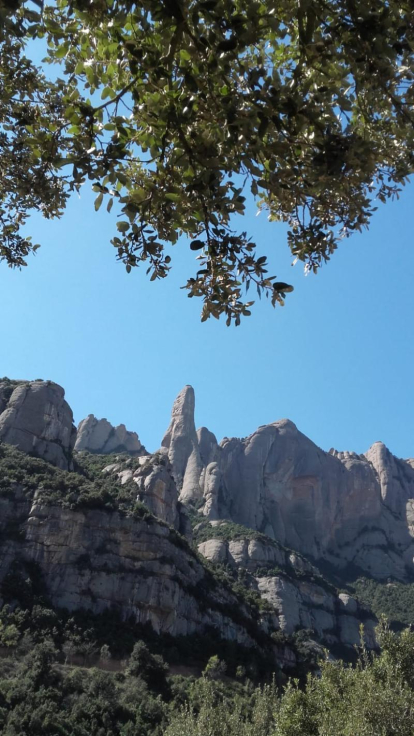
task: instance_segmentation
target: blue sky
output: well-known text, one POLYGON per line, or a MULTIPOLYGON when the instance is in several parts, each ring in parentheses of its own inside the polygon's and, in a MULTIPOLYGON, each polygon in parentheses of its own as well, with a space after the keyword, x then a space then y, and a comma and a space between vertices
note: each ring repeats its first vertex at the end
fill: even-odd
POLYGON ((2 315, 0 323, 0 376, 51 379, 63 385, 77 422, 90 412, 135 430, 149 450, 156 450, 167 426, 174 397, 185 384, 192 384, 196 392, 196 424, 208 426, 218 436, 247 436, 260 425, 287 417, 324 449, 332 447, 363 452, 379 438, 399 457, 414 456, 413 342, 412 333, 414 310, 412 227, 413 185, 405 189, 399 201, 380 207, 370 229, 347 240, 317 276, 304 276, 301 264, 292 267, 283 226, 268 223, 264 212, 257 218, 253 206, 241 225, 255 238, 261 252, 270 256, 272 274, 295 285, 295 293, 288 295, 286 307, 273 310, 267 300, 254 304, 252 317, 246 318, 239 328, 226 328, 224 322, 199 323, 200 302, 179 289, 195 268, 194 256, 182 242, 172 248, 173 270, 165 281, 150 283, 141 269, 128 275, 117 261, 109 240, 115 230, 116 215, 93 211, 93 197, 85 188, 80 199, 75 195, 61 221, 48 222, 35 215, 29 226, 34 239, 43 245, 21 273, 0 264, 2 315))

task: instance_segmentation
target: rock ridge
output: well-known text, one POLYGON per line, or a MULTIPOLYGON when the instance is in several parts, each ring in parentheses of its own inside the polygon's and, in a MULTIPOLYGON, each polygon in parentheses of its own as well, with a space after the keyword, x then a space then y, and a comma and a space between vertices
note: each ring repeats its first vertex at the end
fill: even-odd
POLYGON ((364 620, 368 646, 375 646, 375 620, 351 595, 339 592, 322 578, 316 567, 328 564, 339 573, 351 567, 375 578, 407 581, 412 573, 414 526, 414 469, 411 463, 394 457, 382 443, 376 443, 363 455, 350 452, 324 451, 301 433, 287 418, 262 426, 248 437, 218 439, 205 427, 196 430, 194 419, 195 399, 193 388, 187 385, 174 402, 171 422, 158 452, 148 455, 136 434, 90 414, 79 426, 77 441, 72 414, 61 387, 49 381, 20 382, 0 381, 0 440, 65 470, 73 470, 72 449, 78 450, 74 473, 38 468, 40 460, 23 461, 29 479, 37 475, 40 479, 35 492, 25 493, 11 474, 0 488, 0 553, 0 584, 16 564, 35 563, 40 569, 53 605, 70 609, 89 608, 97 613, 112 606, 141 623, 150 622, 156 631, 184 635, 216 628, 220 636, 251 646, 271 633, 292 637, 301 629, 313 630, 315 639, 329 647, 359 643, 359 623, 364 620), (230 571, 234 580, 245 581, 257 607, 252 621, 252 610, 224 586, 213 585, 203 558, 230 571), (190 518, 204 528, 198 557, 176 531, 190 535, 190 518), (225 521, 231 536, 220 539, 225 521))
POLYGON ((70 610, 87 609, 99 614, 110 608, 118 610, 125 619, 132 617, 137 623, 150 623, 156 633, 166 633, 176 636, 205 632, 213 628, 224 638, 248 646, 257 646, 257 638, 267 638, 268 623, 254 620, 246 606, 230 591, 218 583, 212 585, 206 570, 191 548, 167 525, 152 517, 146 519, 98 509, 73 510, 60 505, 44 504, 40 495, 32 501, 16 492, 14 499, 0 497, 0 547, 2 562, 0 569, 0 588, 9 574, 13 575, 16 563, 21 570, 28 564, 36 566, 52 605, 70 610))
POLYGON ((350 566, 379 579, 394 578, 401 580, 414 579, 414 462, 397 459, 382 443, 377 442, 364 454, 332 450, 325 452, 299 431, 292 421, 285 419, 262 426, 247 438, 224 438, 219 444, 206 427, 196 432, 194 422, 194 391, 187 386, 174 403, 172 421, 163 442, 167 449, 182 501, 193 505, 208 519, 217 521, 226 519, 259 531, 317 561, 323 561, 343 570, 350 566))
POLYGON ((138 435, 134 432, 127 430, 124 424, 113 426, 106 418, 98 419, 92 414, 83 420, 78 425, 76 442, 74 448, 75 451, 86 451, 94 453, 105 454, 117 452, 124 452, 133 455, 143 455, 147 452, 139 440, 138 435))
POLYGON ((266 540, 250 538, 222 539, 214 537, 198 545, 199 552, 213 563, 220 563, 250 573, 250 585, 271 605, 276 613, 276 629, 290 635, 302 629, 311 630, 318 641, 330 647, 340 644, 347 647, 357 646, 360 642, 360 625, 363 620, 365 641, 369 648, 376 648, 375 628, 378 622, 372 614, 360 606, 357 600, 346 593, 340 593, 325 581, 308 561, 294 553, 266 540))

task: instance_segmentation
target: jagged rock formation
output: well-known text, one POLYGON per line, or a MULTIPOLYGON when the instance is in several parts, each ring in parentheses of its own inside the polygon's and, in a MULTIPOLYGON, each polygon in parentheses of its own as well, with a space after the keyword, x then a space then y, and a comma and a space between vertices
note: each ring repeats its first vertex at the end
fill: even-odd
POLYGON ((15 446, 24 452, 34 454, 63 469, 71 468, 71 457, 76 435, 72 412, 64 397, 64 390, 58 385, 50 381, 29 381, 0 381, 0 440, 4 442, 15 446))
POLYGON ((376 647, 375 634, 376 619, 363 610, 354 598, 344 593, 339 593, 321 577, 315 569, 306 559, 268 540, 243 538, 228 540, 212 538, 198 545, 199 552, 212 562, 217 562, 248 571, 252 577, 250 584, 266 600, 273 606, 277 617, 277 628, 289 635, 301 629, 312 630, 317 639, 329 647, 339 644, 350 647, 360 644, 360 623, 364 620, 364 633, 367 646, 376 647))
POLYGON ((167 458, 162 455, 140 457, 139 466, 135 467, 130 460, 118 458, 116 462, 109 465, 102 469, 104 473, 116 475, 122 485, 130 481, 137 484, 137 501, 143 502, 153 514, 177 529, 181 529, 184 523, 179 512, 178 501, 178 492, 172 474, 171 467, 167 458))
POLYGON ((99 420, 92 414, 79 423, 74 451, 87 451, 95 453, 104 454, 116 452, 125 452, 132 455, 141 455, 146 454, 146 450, 139 441, 138 435, 134 432, 126 430, 125 424, 121 424, 115 427, 105 418, 99 420))
POLYGON ((143 519, 118 513, 92 509, 74 510, 57 505, 43 504, 41 491, 29 500, 24 488, 15 487, 13 498, 0 497, 0 588, 10 574, 16 586, 16 576, 36 565, 52 605, 72 610, 83 608, 99 613, 111 607, 119 610, 124 618, 132 617, 139 623, 150 622, 156 632, 183 635, 204 631, 212 627, 224 638, 250 646, 257 644, 255 636, 264 638, 270 625, 271 616, 264 616, 262 622, 254 620, 250 611, 237 596, 214 580, 192 550, 171 528, 152 517, 143 519))
POLYGON ((178 395, 173 406, 170 426, 163 438, 161 445, 168 450, 168 456, 173 469, 173 475, 177 485, 181 492, 180 499, 185 502, 199 496, 199 479, 203 469, 203 465, 200 455, 199 445, 194 420, 194 414, 195 402, 194 391, 191 386, 186 386, 178 395))
MULTIPOLYGON (((347 567, 380 579, 394 578, 405 581, 414 574, 414 461, 397 460, 382 443, 375 443, 365 455, 322 451, 286 419, 261 427, 248 438, 226 438, 219 443, 205 426, 196 431, 194 420, 194 390, 187 385, 174 402, 171 424, 157 453, 149 455, 135 434, 91 415, 80 424, 75 450, 98 454, 120 452, 112 461, 86 454, 77 456, 76 468, 82 474, 64 473, 38 460, 26 459, 23 463, 32 463, 25 487, 14 464, 4 466, 4 488, 0 474, 0 583, 16 565, 37 563, 53 605, 73 608, 86 607, 98 612, 111 605, 140 622, 150 621, 157 631, 179 635, 215 627, 223 637, 251 645, 278 630, 282 641, 301 629, 313 630, 316 639, 329 647, 359 643, 359 624, 363 618, 368 646, 374 646, 374 619, 351 595, 340 593, 318 572, 324 566, 345 579, 347 567), (190 518, 200 520, 199 553, 209 560, 227 565, 236 579, 245 580, 250 594, 268 602, 267 609, 254 612, 233 590, 215 579, 176 531, 187 532, 190 518), (234 536, 223 537, 223 520, 245 527, 234 536), (41 479, 34 488, 33 475, 41 479)), ((16 382, 5 380, 0 381, 0 440, 66 470, 74 467, 71 456, 76 434, 62 388, 48 381, 16 382)), ((294 657, 294 648, 283 653, 287 663, 294 657)), ((0 447, 0 464, 6 449, 0 447)))
POLYGON ((364 456, 353 453, 324 452, 300 432, 291 421, 283 420, 262 427, 245 439, 225 438, 218 446, 213 435, 204 429, 195 433, 193 412, 194 402, 191 388, 187 386, 174 404, 172 423, 166 437, 173 473, 181 492, 180 499, 185 502, 191 501, 203 506, 203 513, 211 520, 227 519, 259 531, 316 560, 323 560, 338 568, 352 565, 377 578, 394 577, 403 581, 414 574, 414 469, 410 463, 397 459, 380 443, 375 443, 364 456), (183 402, 183 396, 191 396, 191 401, 183 402))

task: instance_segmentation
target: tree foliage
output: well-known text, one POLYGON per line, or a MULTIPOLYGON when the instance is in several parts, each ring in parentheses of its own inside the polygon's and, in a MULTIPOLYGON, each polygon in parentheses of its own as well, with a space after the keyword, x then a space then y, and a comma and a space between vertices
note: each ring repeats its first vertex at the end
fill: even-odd
POLYGON ((36 1, 35 11, 25 0, 1 0, 0 5, 1 38, 0 163, 4 174, 0 187, 1 257, 13 266, 22 266, 35 245, 20 232, 30 211, 37 208, 47 217, 61 216, 70 193, 89 181, 96 192, 95 209, 105 206, 119 215, 112 243, 128 271, 144 261, 152 280, 165 277, 171 266, 170 248, 182 234, 190 238, 190 248, 199 254, 198 269, 185 286, 189 295, 204 299, 202 319, 225 314, 228 323, 250 313, 244 292, 252 282, 277 304, 292 287, 269 276, 265 261, 245 232, 240 232, 236 215, 244 214, 246 197, 252 195, 270 218, 288 224, 288 243, 293 256, 314 272, 331 256, 340 239, 368 225, 376 201, 394 197, 413 169, 413 75, 414 21, 409 0, 281 0, 277 5, 271 0, 95 0, 61 0, 51 3, 36 1), (52 72, 46 74, 28 58, 38 39, 46 40, 52 72))
POLYGON ((413 684, 414 680, 413 633, 407 630, 399 637, 391 633, 383 623, 379 630, 379 636, 383 649, 381 655, 369 655, 363 650, 356 667, 349 667, 338 661, 326 661, 321 664, 321 672, 317 675, 310 675, 304 688, 299 687, 297 681, 290 681, 280 697, 274 687, 268 686, 256 691, 254 704, 247 714, 243 707, 243 702, 237 701, 230 709, 224 700, 218 700, 211 683, 204 681, 205 694, 201 707, 197 710, 189 703, 173 716, 165 732, 165 736, 177 736, 184 733, 188 736, 201 736, 207 733, 211 736, 219 736, 224 733, 230 736, 361 736, 411 736, 414 729, 414 701, 413 684))
POLYGON ((378 618, 382 615, 385 615, 392 625, 397 628, 412 625, 414 621, 414 583, 402 583, 398 581, 392 581, 382 582, 367 578, 361 577, 349 585, 350 588, 361 603, 369 607, 378 618))
MULTIPOLYGON (((414 633, 408 629, 396 636, 383 621, 377 632, 382 651, 378 655, 361 649, 358 661, 354 667, 332 660, 321 661, 319 672, 303 681, 289 680, 283 689, 278 686, 269 668, 261 686, 254 686, 243 668, 230 659, 225 676, 222 659, 227 643, 215 641, 219 655, 211 655, 202 677, 170 675, 163 656, 181 664, 193 661, 195 637, 162 637, 132 621, 123 621, 115 611, 94 615, 86 611, 58 611, 39 602, 26 610, 4 606, 0 611, 2 655, 0 659, 0 731, 6 736, 154 736, 271 736, 411 736, 414 732, 414 633), (108 652, 114 666, 108 668, 108 652)), ((254 650, 247 650, 248 663, 254 650)))

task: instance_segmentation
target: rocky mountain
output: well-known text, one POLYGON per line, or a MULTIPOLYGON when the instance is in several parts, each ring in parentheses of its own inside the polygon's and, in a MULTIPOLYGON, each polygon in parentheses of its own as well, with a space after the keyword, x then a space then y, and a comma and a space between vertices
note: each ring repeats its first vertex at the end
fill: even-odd
POLYGON ((64 398, 64 389, 52 382, 39 380, 30 382, 20 381, 11 381, 7 379, 0 381, 0 440, 17 447, 24 452, 31 453, 41 457, 60 468, 67 469, 72 467, 72 452, 76 437, 76 430, 73 424, 73 413, 64 398))
POLYGON ((177 486, 180 490, 180 497, 183 502, 190 501, 199 496, 200 480, 204 465, 201 459, 198 436, 196 432, 194 419, 195 401, 194 391, 191 386, 186 386, 178 395, 173 405, 171 422, 162 440, 161 447, 166 449, 173 469, 173 473, 177 486))
POLYGON ((261 427, 248 438, 218 440, 206 427, 196 430, 194 421, 195 391, 187 385, 174 402, 171 421, 158 453, 148 454, 135 433, 90 415, 76 428, 62 388, 49 381, 21 382, 0 380, 0 594, 3 602, 20 595, 28 575, 41 580, 52 606, 74 610, 86 608, 97 614, 111 608, 141 624, 150 623, 156 632, 177 636, 216 631, 222 638, 271 652, 284 667, 292 666, 299 656, 295 643, 298 632, 304 632, 312 647, 351 648, 359 642, 359 625, 363 621, 367 646, 375 647, 375 616, 359 602, 347 584, 349 570, 379 580, 409 581, 412 575, 413 545, 414 463, 395 458, 381 443, 375 443, 365 455, 322 451, 286 419, 261 427))
POLYGON ((163 444, 167 449, 181 501, 195 505, 210 520, 226 519, 259 531, 300 552, 316 562, 328 563, 335 568, 344 569, 351 565, 367 574, 380 579, 391 577, 401 580, 410 580, 414 573, 414 469, 411 461, 398 460, 382 443, 376 442, 363 456, 352 452, 323 451, 297 429, 291 421, 285 419, 262 427, 245 439, 225 438, 219 443, 205 427, 195 432, 193 416, 194 400, 193 389, 188 386, 179 394, 174 404, 171 423, 163 444))
MULTIPOLYGON (((1 529, 5 537, 13 526, 14 536, 1 544, 3 582, 11 572, 17 574, 38 565, 52 605, 73 610, 84 608, 99 613, 111 607, 122 611, 124 618, 133 617, 137 623, 151 622, 155 631, 175 635, 187 635, 208 626, 215 626, 223 637, 252 645, 253 641, 244 627, 236 622, 231 610, 240 611, 240 601, 232 594, 213 582, 209 591, 202 596, 203 585, 208 589, 205 570, 190 548, 180 544, 167 525, 161 523, 149 515, 141 519, 137 513, 128 516, 103 510, 83 508, 79 510, 69 509, 57 504, 43 504, 40 497, 28 500, 22 487, 22 496, 17 491, 12 501, 1 499, 1 529)), ((244 617, 249 621, 247 610, 244 617)))
POLYGON ((132 455, 145 455, 146 451, 140 442, 137 434, 127 430, 123 423, 115 427, 105 418, 98 420, 94 415, 90 414, 87 418, 81 421, 77 429, 77 435, 74 450, 105 454, 116 452, 125 452, 132 455))
POLYGON ((150 456, 140 456, 138 465, 125 457, 119 456, 114 463, 105 466, 101 472, 109 475, 122 486, 130 484, 134 485, 134 495, 137 501, 143 503, 157 518, 161 519, 180 531, 185 532, 187 525, 187 518, 183 508, 178 501, 178 492, 171 472, 171 468, 163 456, 158 454, 150 456))
POLYGON ((204 527, 204 536, 212 536, 206 541, 198 544, 198 551, 209 560, 245 571, 250 579, 249 583, 264 600, 268 601, 275 612, 277 620, 277 630, 291 635, 302 629, 314 632, 317 639, 329 647, 340 645, 353 646, 360 644, 360 622, 364 620, 365 639, 368 647, 375 648, 375 632, 376 620, 354 597, 344 592, 340 592, 323 578, 311 563, 301 556, 264 536, 252 537, 241 528, 235 532, 230 525, 223 522, 211 531, 204 527), (219 537, 215 538, 217 532, 219 537))

